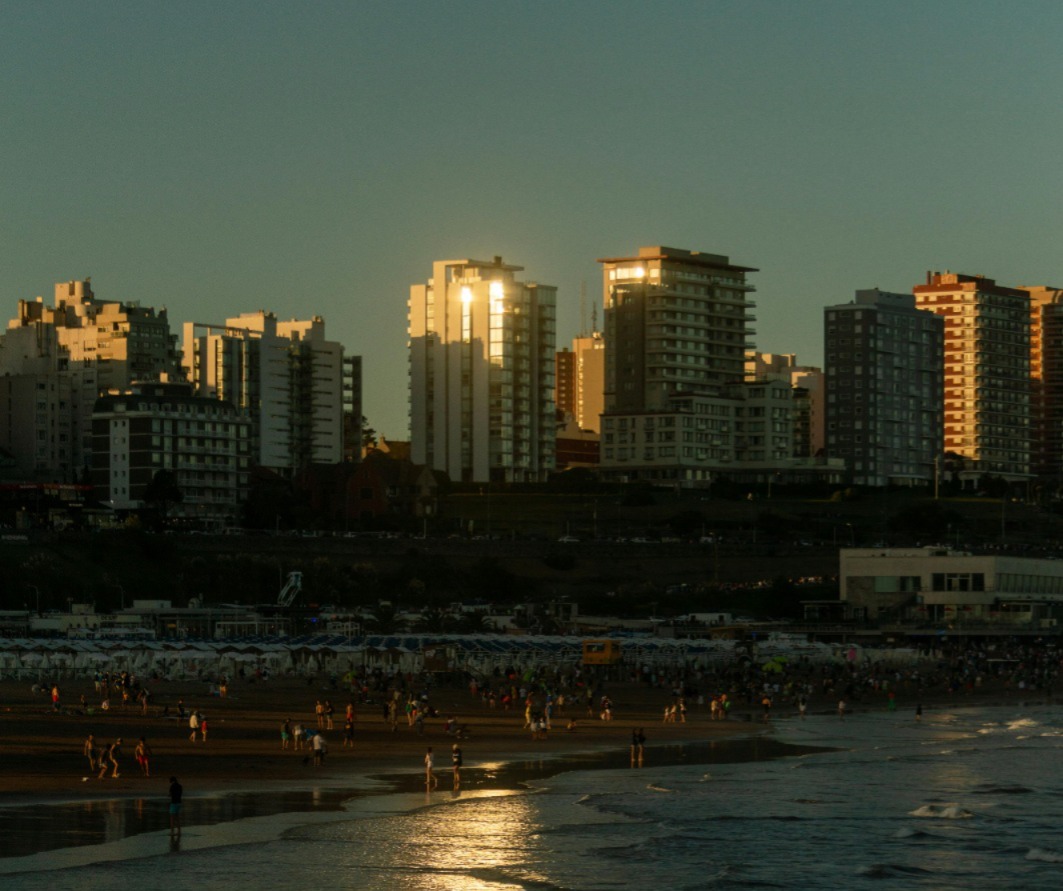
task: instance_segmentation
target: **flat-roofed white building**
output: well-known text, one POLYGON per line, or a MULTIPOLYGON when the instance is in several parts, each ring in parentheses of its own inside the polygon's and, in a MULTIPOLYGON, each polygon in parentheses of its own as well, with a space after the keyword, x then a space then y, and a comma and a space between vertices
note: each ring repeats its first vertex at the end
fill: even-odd
POLYGON ((252 425, 252 451, 256 464, 285 473, 313 464, 333 464, 343 461, 344 379, 350 389, 354 378, 344 372, 344 350, 340 343, 327 340, 323 318, 280 322, 273 313, 259 311, 228 318, 222 326, 189 322, 184 325, 184 368, 198 395, 214 397, 250 413, 252 425))
POLYGON ((887 548, 843 549, 840 553, 839 591, 847 617, 877 621, 921 622, 951 625, 962 624, 1011 626, 1032 624, 1046 628, 1054 627, 1063 614, 1063 561, 995 554, 979 555, 938 547, 917 548, 887 548))

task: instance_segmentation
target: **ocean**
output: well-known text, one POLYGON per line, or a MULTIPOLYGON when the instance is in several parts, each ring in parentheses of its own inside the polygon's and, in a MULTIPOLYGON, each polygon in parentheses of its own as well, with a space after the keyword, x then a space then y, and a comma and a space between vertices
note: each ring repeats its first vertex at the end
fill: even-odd
POLYGON ((729 763, 655 765, 652 744, 642 767, 568 771, 538 782, 529 791, 449 793, 445 773, 437 793, 395 793, 354 798, 338 811, 269 815, 207 826, 185 826, 180 849, 171 848, 166 833, 154 832, 20 858, 0 858, 0 882, 7 891, 96 891, 168 885, 214 891, 255 886, 373 888, 412 891, 479 891, 483 889, 649 889, 865 887, 879 889, 1058 889, 1063 881, 1063 709, 1054 705, 928 711, 919 723, 910 712, 877 712, 776 720, 774 732, 780 741, 833 749, 801 756, 729 763))

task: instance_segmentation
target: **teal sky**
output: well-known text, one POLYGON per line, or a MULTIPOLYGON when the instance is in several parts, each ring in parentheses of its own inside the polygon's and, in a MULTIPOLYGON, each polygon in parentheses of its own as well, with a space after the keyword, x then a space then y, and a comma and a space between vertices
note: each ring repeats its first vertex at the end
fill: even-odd
POLYGON ((395 439, 407 436, 405 307, 409 285, 426 279, 435 258, 501 256, 526 268, 525 278, 559 286, 559 346, 578 330, 580 282, 596 304, 602 299, 597 259, 660 243, 729 255, 733 262, 757 268, 756 348, 822 362, 822 306, 850 300, 856 288, 908 290, 932 269, 983 273, 1005 284, 1063 284, 1063 4, 1056 2, 469 2, 0 2, 0 317, 11 318, 19 298, 51 297, 53 282, 91 276, 98 296, 168 307, 172 321, 212 321, 265 307, 285 318, 322 314, 330 336, 365 358, 365 411, 374 427, 395 439))

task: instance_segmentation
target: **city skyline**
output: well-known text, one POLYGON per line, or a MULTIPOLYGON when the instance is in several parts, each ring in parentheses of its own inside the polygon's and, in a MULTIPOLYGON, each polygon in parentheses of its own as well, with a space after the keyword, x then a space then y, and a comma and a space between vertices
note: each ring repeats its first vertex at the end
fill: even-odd
POLYGON ((5 7, 0 16, 8 88, 0 98, 0 153, 8 172, 0 184, 0 305, 49 294, 54 283, 92 277, 102 297, 168 309, 174 321, 202 321, 268 306, 282 319, 321 314, 333 338, 364 359, 365 413, 373 427, 395 440, 407 436, 405 300, 431 262, 454 256, 504 256, 558 288, 558 345, 567 344, 580 327, 580 283, 601 315, 598 259, 658 243, 723 254, 754 268, 757 308, 751 347, 822 366, 821 310, 865 288, 908 292, 932 269, 987 275, 1005 286, 1058 285, 1063 278, 1054 213, 1062 187, 1053 149, 1063 129, 1056 88, 1060 66, 1053 40, 1063 24, 1063 9, 1048 3, 899 3, 874 8, 841 3, 658 3, 577 4, 316 4, 309 8, 267 1, 254 7, 147 4, 123 11, 64 3, 5 7))

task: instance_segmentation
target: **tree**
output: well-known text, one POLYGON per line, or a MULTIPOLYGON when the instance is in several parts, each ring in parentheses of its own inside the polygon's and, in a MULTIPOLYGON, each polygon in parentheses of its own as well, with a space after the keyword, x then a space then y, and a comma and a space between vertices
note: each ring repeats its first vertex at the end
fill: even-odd
POLYGON ((152 479, 145 488, 143 498, 144 503, 153 509, 161 523, 165 524, 170 511, 173 506, 183 501, 183 494, 177 484, 177 478, 173 471, 162 469, 155 473, 152 479))
POLYGON ((378 442, 377 432, 369 424, 367 418, 363 415, 360 422, 361 430, 361 443, 364 449, 376 448, 378 442))

